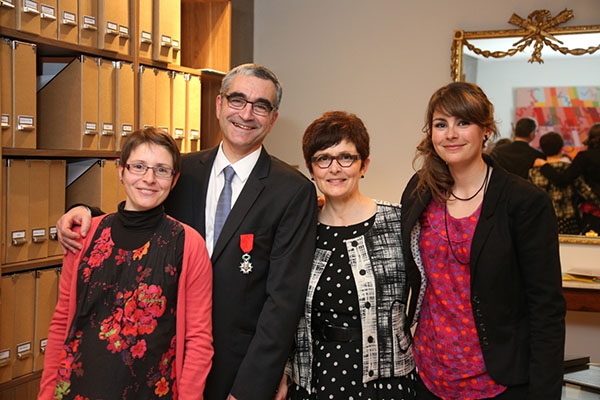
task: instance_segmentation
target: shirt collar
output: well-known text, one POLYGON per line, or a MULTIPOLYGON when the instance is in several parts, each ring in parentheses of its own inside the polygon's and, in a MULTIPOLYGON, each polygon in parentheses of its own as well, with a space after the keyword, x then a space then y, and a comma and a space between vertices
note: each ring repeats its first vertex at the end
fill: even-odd
POLYGON ((231 164, 225 155, 222 148, 223 144, 221 141, 214 163, 214 168, 217 175, 219 175, 226 166, 231 165, 235 172, 237 177, 243 182, 247 180, 258 160, 262 149, 262 146, 235 163, 231 164))

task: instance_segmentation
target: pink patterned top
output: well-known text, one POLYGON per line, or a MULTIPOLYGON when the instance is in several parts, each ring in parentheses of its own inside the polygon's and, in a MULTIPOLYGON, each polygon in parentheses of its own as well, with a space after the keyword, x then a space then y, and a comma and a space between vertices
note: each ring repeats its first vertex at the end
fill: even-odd
POLYGON ((432 200, 420 218, 421 227, 420 250, 427 278, 427 286, 421 314, 414 338, 414 354, 420 377, 431 392, 444 399, 478 399, 492 397, 504 391, 505 387, 494 382, 487 372, 475 325, 470 298, 470 252, 472 239, 480 214, 481 206, 470 216, 456 219, 446 213, 445 205, 432 200), (450 233, 450 247, 448 240, 447 229, 450 233))

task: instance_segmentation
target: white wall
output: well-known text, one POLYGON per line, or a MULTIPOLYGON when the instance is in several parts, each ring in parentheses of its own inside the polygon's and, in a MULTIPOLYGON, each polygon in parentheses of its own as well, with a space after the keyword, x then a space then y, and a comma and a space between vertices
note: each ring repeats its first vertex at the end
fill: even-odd
MULTIPOLYGON (((398 201, 405 184, 413 172, 412 163, 415 147, 420 140, 425 108, 430 95, 438 88, 450 81, 450 49, 453 31, 457 29, 468 30, 514 29, 507 21, 514 12, 525 19, 532 10, 547 9, 554 15, 566 8, 572 8, 575 16, 567 25, 585 25, 600 24, 600 0, 509 0, 499 1, 459 0, 451 2, 434 1, 366 0, 255 0, 254 61, 272 67, 284 84, 284 95, 279 120, 266 141, 267 150, 291 164, 303 165, 301 137, 307 125, 326 110, 341 109, 356 113, 366 123, 371 135, 371 167, 361 185, 364 194, 383 200, 398 201)), ((571 342, 571 337, 598 335, 600 322, 595 315, 569 326, 567 348, 581 343, 571 342)), ((585 252, 565 250, 561 255, 564 264, 580 263, 597 265, 600 257, 600 246, 587 247, 585 252)), ((600 361, 599 353, 594 360, 600 361)))

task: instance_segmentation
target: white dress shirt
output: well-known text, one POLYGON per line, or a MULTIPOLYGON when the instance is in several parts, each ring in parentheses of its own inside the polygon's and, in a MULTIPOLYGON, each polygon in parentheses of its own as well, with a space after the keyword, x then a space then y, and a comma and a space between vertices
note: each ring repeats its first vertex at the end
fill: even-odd
POLYGON ((222 149, 222 142, 221 142, 211 170, 207 193, 205 215, 205 229, 206 235, 205 240, 208 253, 212 256, 213 249, 214 223, 218 199, 224 185, 224 178, 223 169, 229 165, 233 167, 235 174, 232 180, 232 190, 231 207, 233 208, 250 174, 258 161, 262 147, 233 164, 229 162, 222 149))

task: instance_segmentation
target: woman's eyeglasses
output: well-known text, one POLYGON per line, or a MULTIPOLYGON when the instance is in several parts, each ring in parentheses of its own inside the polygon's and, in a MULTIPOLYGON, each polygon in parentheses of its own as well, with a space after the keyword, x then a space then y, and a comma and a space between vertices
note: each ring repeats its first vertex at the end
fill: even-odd
POLYGON ((323 169, 329 168, 335 159, 340 166, 340 167, 347 168, 351 166, 354 162, 360 159, 360 155, 355 155, 347 153, 343 153, 336 156, 332 156, 327 154, 316 156, 311 158, 312 163, 323 169))

